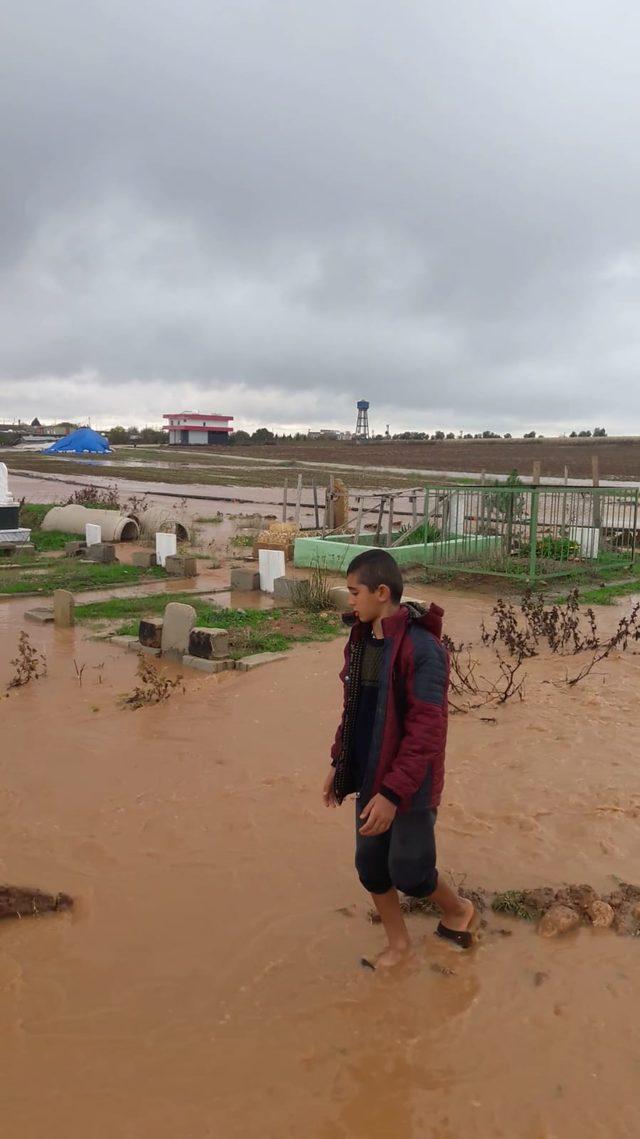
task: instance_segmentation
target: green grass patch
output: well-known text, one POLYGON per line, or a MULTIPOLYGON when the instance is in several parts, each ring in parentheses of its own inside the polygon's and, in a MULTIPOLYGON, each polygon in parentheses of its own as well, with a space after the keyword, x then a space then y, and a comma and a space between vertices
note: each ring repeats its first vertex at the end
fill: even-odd
POLYGON ((47 564, 45 572, 38 572, 33 568, 10 571, 0 577, 0 594, 13 595, 35 593, 47 595, 60 588, 76 592, 121 584, 134 584, 147 579, 166 579, 165 573, 159 566, 147 570, 134 566, 118 564, 104 565, 67 559, 58 559, 47 564))
POLYGON ((252 653, 285 651, 295 643, 327 640, 336 636, 341 628, 341 618, 336 612, 318 613, 307 613, 296 610, 240 610, 220 608, 196 595, 185 593, 160 594, 143 597, 112 598, 106 601, 76 606, 76 619, 80 622, 111 622, 125 618, 115 631, 119 635, 137 636, 140 618, 161 615, 169 602, 176 601, 192 605, 196 612, 196 624, 201 627, 228 629, 230 634, 230 656, 237 659, 252 653))

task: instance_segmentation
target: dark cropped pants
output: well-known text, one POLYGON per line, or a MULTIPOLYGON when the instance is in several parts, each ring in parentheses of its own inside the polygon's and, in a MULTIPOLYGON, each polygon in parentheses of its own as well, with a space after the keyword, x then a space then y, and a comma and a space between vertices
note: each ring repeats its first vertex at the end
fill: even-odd
POLYGON ((372 894, 383 894, 393 887, 405 894, 415 897, 426 897, 435 891, 438 881, 436 862, 435 826, 437 809, 412 810, 406 813, 397 813, 391 826, 384 834, 373 836, 363 836, 358 832, 363 823, 358 817, 363 808, 362 800, 356 797, 356 850, 355 863, 359 878, 364 888, 372 894))

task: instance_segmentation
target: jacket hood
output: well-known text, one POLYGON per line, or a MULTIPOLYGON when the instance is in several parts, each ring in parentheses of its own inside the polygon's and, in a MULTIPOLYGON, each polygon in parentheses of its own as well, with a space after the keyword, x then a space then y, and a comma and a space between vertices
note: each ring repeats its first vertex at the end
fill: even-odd
MULTIPOLYGON (((444 610, 433 602, 427 607, 415 600, 402 602, 396 614, 383 620, 383 629, 386 635, 392 635, 397 632, 407 624, 414 623, 423 627, 440 641, 442 637, 442 629, 444 610)), ((355 632, 356 628, 361 630, 365 627, 352 612, 347 612, 342 615, 342 622, 355 632)))

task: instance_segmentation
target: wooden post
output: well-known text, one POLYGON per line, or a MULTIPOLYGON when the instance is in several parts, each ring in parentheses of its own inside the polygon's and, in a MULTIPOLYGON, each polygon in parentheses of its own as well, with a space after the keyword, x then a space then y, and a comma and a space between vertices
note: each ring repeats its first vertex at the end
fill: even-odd
POLYGON ((540 483, 541 475, 541 461, 535 460, 533 466, 532 485, 537 487, 540 483))
POLYGON ((410 499, 412 507, 412 521, 414 530, 418 525, 417 518, 417 491, 413 491, 411 494, 410 499))
POLYGON ((323 539, 328 526, 329 514, 329 491, 328 486, 325 489, 325 497, 323 517, 322 534, 323 539))
POLYGON ((380 535, 384 510, 386 496, 382 493, 374 540, 374 545, 379 547, 380 541, 380 535))
POLYGON ((334 491, 334 478, 333 474, 330 474, 329 479, 329 484, 328 488, 329 494, 328 502, 329 524, 329 530, 333 531, 335 527, 334 491))
POLYGON ((357 516, 356 521, 354 545, 359 544, 362 523, 363 507, 363 496, 359 495, 358 498, 357 516))
POLYGON ((315 528, 316 530, 320 529, 319 515, 318 492, 317 483, 314 479, 313 484, 313 497, 315 520, 315 528))
POLYGON ((300 524, 301 501, 302 497, 303 476, 299 474, 298 478, 296 495, 295 516, 294 516, 296 525, 300 524))
POLYGON ((287 521, 288 495, 288 480, 285 478, 284 485, 283 498, 282 519, 283 523, 287 521))
POLYGON ((388 533, 387 540, 387 546, 390 547, 393 541, 393 528, 394 506, 394 496, 390 496, 389 501, 388 533))

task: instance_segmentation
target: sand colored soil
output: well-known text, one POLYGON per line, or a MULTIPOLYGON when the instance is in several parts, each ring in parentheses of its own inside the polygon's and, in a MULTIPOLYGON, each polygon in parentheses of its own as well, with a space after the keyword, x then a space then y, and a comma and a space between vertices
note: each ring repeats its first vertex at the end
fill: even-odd
MULTIPOLYGON (((540 939, 530 923, 490 914, 481 947, 465 956, 432 937, 434 918, 408 917, 419 947, 416 963, 391 976, 358 969, 358 961, 380 947, 381 932, 367 921, 368 902, 353 873, 353 804, 327 812, 319 795, 336 718, 342 640, 301 646, 285 661, 247 675, 188 676, 185 693, 151 709, 121 710, 117 700, 134 685, 135 656, 87 639, 85 630, 32 626, 28 635, 49 660, 48 677, 0 700, 0 880, 65 891, 75 899, 72 912, 0 923, 0 1057, 3 1135, 11 1139, 206 1139, 278 1139, 289 1135, 321 1139, 625 1139, 639 1132, 637 982, 639 941, 586 927, 559 939, 540 939), (79 685, 73 661, 86 666, 79 685)), ((637 712, 640 657, 626 654, 573 690, 550 683, 563 677, 566 661, 537 658, 528 664, 526 700, 495 710, 495 723, 481 722, 481 712, 452 718, 446 787, 438 827, 441 869, 489 891, 588 881, 601 896, 638 877, 640 862, 640 719, 637 712)), ((447 627, 453 639, 471 639, 487 601, 432 592, 447 608, 447 627)), ((27 601, 0 602, 0 692, 4 690, 27 601)))

